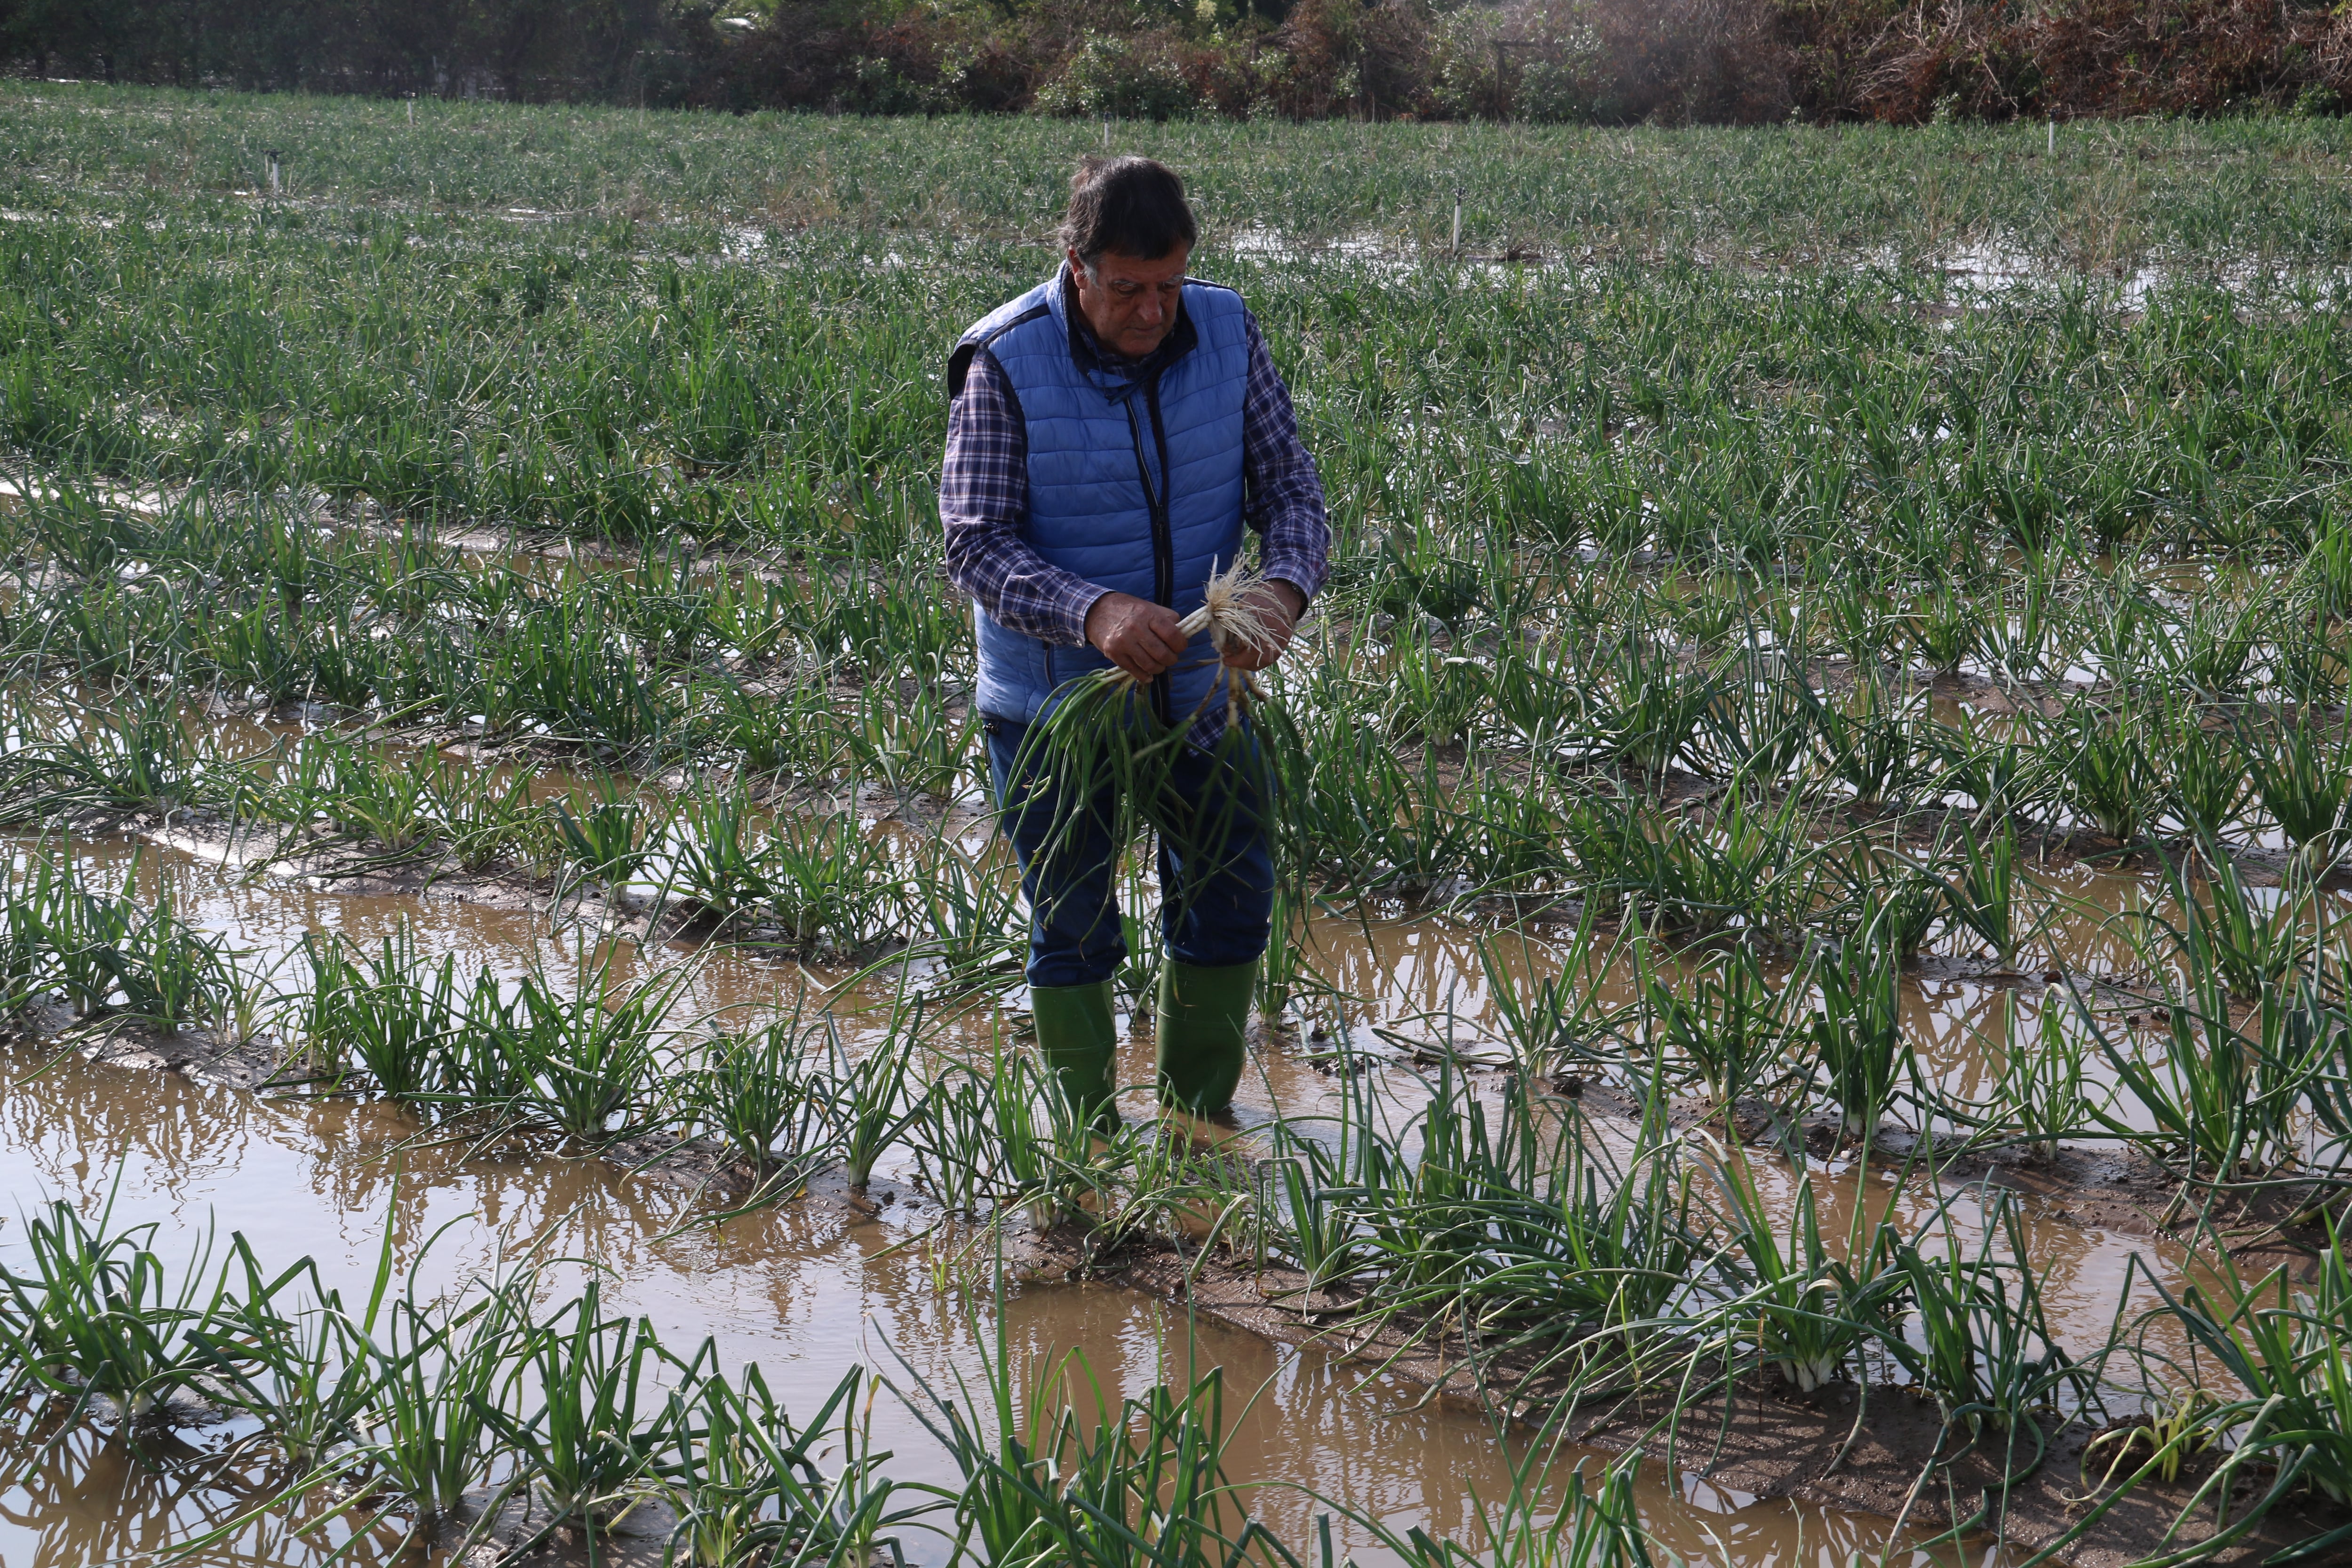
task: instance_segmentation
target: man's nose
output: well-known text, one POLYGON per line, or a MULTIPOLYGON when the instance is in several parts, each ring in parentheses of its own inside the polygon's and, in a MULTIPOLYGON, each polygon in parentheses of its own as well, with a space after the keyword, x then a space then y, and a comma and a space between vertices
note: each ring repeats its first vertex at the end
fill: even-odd
POLYGON ((1164 314, 1165 305, 1156 292, 1148 292, 1143 297, 1139 312, 1142 322, 1147 325, 1157 324, 1164 314))

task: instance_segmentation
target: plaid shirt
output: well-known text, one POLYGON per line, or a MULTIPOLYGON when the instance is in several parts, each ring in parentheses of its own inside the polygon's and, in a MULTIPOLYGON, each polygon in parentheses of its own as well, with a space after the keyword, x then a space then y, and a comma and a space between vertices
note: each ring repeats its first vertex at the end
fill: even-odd
MULTIPOLYGON (((947 572, 952 583, 1005 627, 1055 646, 1082 646, 1087 614, 1108 590, 1045 561, 1022 534, 1027 510, 1026 434, 997 362, 985 352, 972 356, 962 389, 951 404, 940 494, 947 572)), ((1327 576, 1329 534, 1318 471, 1299 439, 1288 389, 1275 368, 1256 321, 1244 312, 1249 361, 1243 412, 1244 521, 1261 535, 1260 568, 1311 600, 1327 576)), ((1223 728, 1223 704, 1213 703, 1190 737, 1197 743, 1211 744, 1223 728)), ((1149 358, 1133 366, 1139 375, 1153 368, 1149 358)), ((1106 366, 1121 363, 1105 353, 1106 366)))

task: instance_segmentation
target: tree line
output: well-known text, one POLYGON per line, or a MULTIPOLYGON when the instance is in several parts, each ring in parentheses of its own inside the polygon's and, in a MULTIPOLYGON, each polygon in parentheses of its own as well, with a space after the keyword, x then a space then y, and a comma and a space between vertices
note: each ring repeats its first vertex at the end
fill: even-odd
POLYGON ((1200 114, 1689 122, 2095 116, 2147 113, 2339 112, 2352 104, 2352 7, 2293 0, 0 0, 0 66, 21 74, 263 89, 467 96, 723 109, 797 108, 873 113, 1036 112, 1158 118, 1200 114))

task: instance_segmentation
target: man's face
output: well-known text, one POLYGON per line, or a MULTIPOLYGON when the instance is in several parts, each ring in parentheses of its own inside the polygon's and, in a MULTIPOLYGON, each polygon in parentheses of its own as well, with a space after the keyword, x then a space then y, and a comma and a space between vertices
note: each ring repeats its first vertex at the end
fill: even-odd
POLYGON ((1178 247, 1161 258, 1148 260, 1111 250, 1099 257, 1091 277, 1074 248, 1067 253, 1079 306, 1100 342, 1112 353, 1139 359, 1156 350, 1172 331, 1178 316, 1190 247, 1178 247))

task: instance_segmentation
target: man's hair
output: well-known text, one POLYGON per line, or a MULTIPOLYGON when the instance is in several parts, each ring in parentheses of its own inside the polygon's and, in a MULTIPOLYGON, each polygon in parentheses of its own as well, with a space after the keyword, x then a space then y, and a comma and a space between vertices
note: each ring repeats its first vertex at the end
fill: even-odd
POLYGON ((1198 239, 1197 226, 1176 173, 1153 159, 1132 155, 1115 157, 1086 156, 1072 179, 1071 199, 1059 234, 1063 243, 1075 251, 1090 274, 1103 254, 1113 251, 1147 260, 1160 259, 1179 245, 1190 248, 1198 239))

